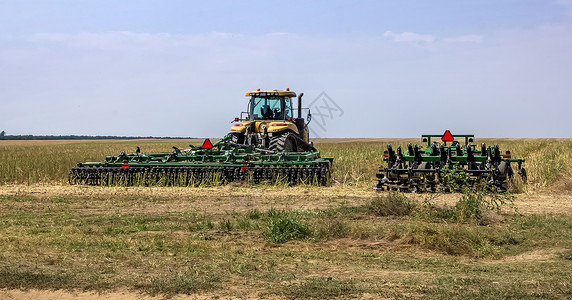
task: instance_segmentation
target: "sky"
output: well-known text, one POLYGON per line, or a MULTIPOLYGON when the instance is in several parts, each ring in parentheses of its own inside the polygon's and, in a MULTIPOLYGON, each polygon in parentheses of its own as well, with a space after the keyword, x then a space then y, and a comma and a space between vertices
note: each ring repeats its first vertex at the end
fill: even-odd
POLYGON ((454 134, 474 134, 478 137, 547 137, 572 138, 572 0, 557 0, 309 1, 171 1, 0 0, 0 130, 10 134, 222 137, 247 105, 246 91, 284 89, 304 93, 304 105, 312 111, 311 134, 315 137, 362 137, 375 138, 418 137, 422 134, 441 134, 448 128, 454 134))

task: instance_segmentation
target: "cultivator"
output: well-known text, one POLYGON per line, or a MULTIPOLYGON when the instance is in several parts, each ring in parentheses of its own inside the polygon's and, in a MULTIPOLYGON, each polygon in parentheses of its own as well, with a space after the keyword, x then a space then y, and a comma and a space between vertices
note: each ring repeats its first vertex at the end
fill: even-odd
POLYGON ((330 168, 333 158, 321 157, 319 152, 277 152, 269 150, 255 148, 255 145, 243 145, 232 142, 232 136, 228 135, 219 141, 213 144, 207 138, 201 147, 192 146, 186 150, 181 150, 175 147, 171 153, 141 153, 139 147, 135 153, 130 154, 122 153, 117 156, 108 156, 104 162, 93 162, 79 163, 77 168, 72 168, 69 173, 69 184, 101 185, 142 186, 158 185, 163 186, 194 186, 222 184, 235 181, 246 181, 254 183, 265 182, 294 184, 301 183, 324 185, 328 183, 330 176, 330 168))
POLYGON ((456 135, 455 137, 447 130, 444 135, 422 135, 423 141, 428 143, 425 149, 415 144, 408 144, 405 153, 399 146, 395 151, 390 144, 384 152, 383 160, 387 162, 387 166, 382 166, 377 174, 378 182, 373 188, 377 190, 395 190, 421 192, 425 191, 434 192, 438 190, 447 191, 458 189, 460 184, 465 185, 479 184, 483 182, 499 191, 506 190, 508 182, 514 175, 511 163, 517 163, 517 172, 526 183, 526 171, 522 166, 524 159, 512 158, 509 150, 502 154, 498 145, 487 146, 483 143, 478 147, 472 144, 475 135, 456 135), (442 145, 430 140, 441 136, 442 145), (461 145, 455 138, 465 138, 465 144, 461 145), (448 146, 447 142, 452 142, 448 146), (459 182, 459 178, 464 179, 459 182))

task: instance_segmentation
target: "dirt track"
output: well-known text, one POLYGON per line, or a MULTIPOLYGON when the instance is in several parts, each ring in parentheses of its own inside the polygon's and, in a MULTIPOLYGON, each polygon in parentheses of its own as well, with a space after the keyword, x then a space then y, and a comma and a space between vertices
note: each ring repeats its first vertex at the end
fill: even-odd
MULTIPOLYGON (((121 291, 100 293, 94 292, 72 292, 60 290, 53 291, 39 290, 0 290, 0 299, 7 299, 30 300, 50 300, 54 299, 63 300, 81 299, 86 300, 102 299, 117 300, 153 300, 164 299, 164 297, 153 297, 151 296, 129 291, 121 291)), ((179 295, 169 298, 173 300, 194 299, 198 300, 205 299, 210 299, 217 298, 216 295, 203 294, 199 295, 179 295)), ((247 299, 258 299, 255 295, 247 299)), ((236 297, 235 299, 245 299, 244 297, 236 297)), ((223 299, 233 299, 226 297, 223 299)), ((273 299, 268 297, 265 299, 273 299)))
MULTIPOLYGON (((154 198, 165 200, 162 206, 166 211, 190 209, 201 211, 211 214, 230 211, 245 212, 253 209, 266 210, 272 208, 322 209, 343 204, 350 206, 359 206, 380 194, 376 191, 353 188, 346 188, 339 186, 322 188, 310 187, 260 187, 252 188, 240 185, 230 185, 210 188, 158 187, 104 187, 37 185, 30 186, 20 185, 0 186, 0 196, 63 197, 73 197, 86 198, 129 197, 154 198)), ((572 215, 572 191, 559 189, 541 192, 515 194, 514 203, 519 213, 528 214, 563 214, 572 215)), ((435 196, 434 203, 440 205, 452 205, 458 200, 459 194, 410 194, 421 201, 426 197, 435 196)), ((138 208, 125 208, 132 211, 138 208)))

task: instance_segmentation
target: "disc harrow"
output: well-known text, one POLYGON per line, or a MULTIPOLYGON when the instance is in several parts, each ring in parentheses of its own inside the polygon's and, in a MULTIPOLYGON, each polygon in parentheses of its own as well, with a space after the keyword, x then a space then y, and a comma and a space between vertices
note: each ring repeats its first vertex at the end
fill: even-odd
POLYGON ((465 139, 465 144, 461 145, 448 131, 443 135, 423 135, 423 141, 428 143, 425 149, 415 144, 407 144, 407 151, 402 151, 400 145, 395 151, 390 143, 387 147, 383 160, 388 163, 380 168, 377 174, 378 182, 373 188, 380 191, 385 190, 393 190, 419 192, 451 191, 459 189, 463 186, 483 184, 502 192, 506 190, 509 182, 514 174, 513 165, 517 164, 517 172, 526 183, 526 171, 522 166, 524 159, 511 157, 511 152, 507 151, 503 154, 497 145, 487 147, 484 143, 479 146, 472 144, 474 135, 456 135, 465 139), (442 137, 443 143, 430 142, 432 137, 442 137), (448 146, 447 142, 452 142, 448 146))
POLYGON ((135 153, 130 154, 122 153, 117 156, 108 156, 105 161, 80 163, 69 171, 69 184, 117 186, 194 186, 215 185, 238 181, 244 181, 252 183, 272 183, 325 185, 329 183, 332 158, 321 158, 318 151, 308 152, 277 152, 229 142, 231 137, 227 136, 215 144, 205 141, 202 147, 195 147, 191 145, 191 149, 181 150, 175 147, 173 152, 167 153, 141 153, 139 147, 135 153))

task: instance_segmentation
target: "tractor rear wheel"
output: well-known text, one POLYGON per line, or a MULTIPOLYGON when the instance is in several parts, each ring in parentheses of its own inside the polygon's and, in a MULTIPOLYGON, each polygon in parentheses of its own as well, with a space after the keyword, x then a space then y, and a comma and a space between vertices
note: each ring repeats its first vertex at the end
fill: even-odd
POLYGON ((269 148, 270 150, 278 152, 297 152, 298 148, 297 146, 295 134, 291 132, 287 132, 271 138, 269 148))

